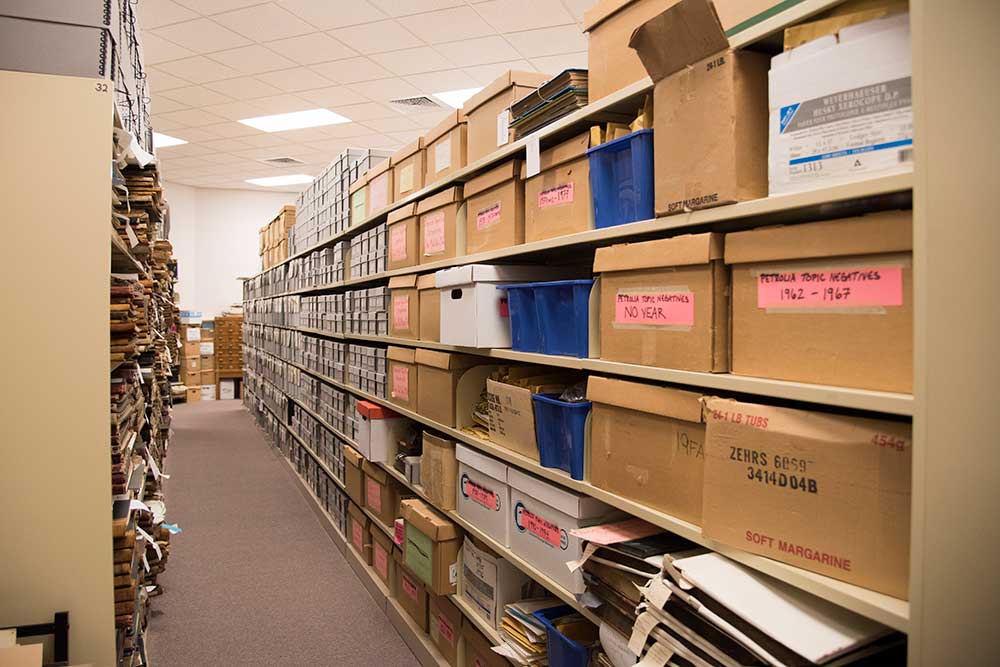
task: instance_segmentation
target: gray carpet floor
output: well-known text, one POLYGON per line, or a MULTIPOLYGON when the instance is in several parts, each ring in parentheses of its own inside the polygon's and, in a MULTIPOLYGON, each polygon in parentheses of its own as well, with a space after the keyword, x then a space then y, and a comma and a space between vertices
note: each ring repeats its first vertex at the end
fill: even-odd
POLYGON ((148 645, 150 667, 242 666, 406 666, 419 664, 332 542, 281 457, 271 449, 239 401, 205 401, 174 408, 174 435, 163 471, 172 475, 165 485, 168 522, 178 524, 184 531, 172 538, 168 569, 160 579, 166 593, 153 600, 148 645))

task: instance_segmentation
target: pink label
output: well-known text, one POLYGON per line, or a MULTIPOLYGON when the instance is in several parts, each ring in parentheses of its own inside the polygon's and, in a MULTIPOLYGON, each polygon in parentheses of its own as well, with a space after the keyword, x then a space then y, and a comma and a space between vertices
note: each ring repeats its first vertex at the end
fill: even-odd
POLYGON ((421 225, 423 234, 423 240, 424 254, 428 256, 438 254, 445 252, 446 243, 445 232, 445 215, 443 210, 435 213, 424 216, 421 221, 421 225))
POLYGON ((392 373, 392 382, 391 393, 392 397, 407 401, 409 400, 408 384, 409 376, 409 369, 404 367, 394 366, 392 373))
POLYGON ((444 616, 438 615, 436 620, 437 622, 437 628, 439 636, 443 637, 449 644, 453 644, 455 639, 454 631, 452 627, 444 616))
POLYGON ((373 555, 374 567, 376 571, 383 580, 388 579, 388 553, 376 544, 373 544, 373 555))
POLYGON ((538 196, 538 209, 572 203, 574 200, 574 183, 570 182, 540 192, 538 196))
POLYGON ((393 325, 395 329, 409 329, 409 297, 393 297, 393 325))
POLYGON ((759 308, 825 308, 841 308, 891 306, 901 306, 903 301, 902 268, 894 267, 848 268, 835 270, 762 273, 758 275, 757 295, 759 308))
POLYGON ((404 576, 401 579, 403 588, 408 597, 410 597, 415 603, 417 600, 418 590, 414 583, 404 576))
POLYGON ((690 292, 670 291, 627 292, 621 291, 616 294, 615 313, 615 324, 650 326, 694 326, 694 294, 690 292))
POLYGON ((397 519, 394 524, 394 540, 395 544, 400 546, 403 545, 405 538, 405 525, 403 521, 399 519, 397 519))
POLYGON ((392 228, 390 235, 390 260, 395 261, 407 260, 406 235, 406 228, 405 224, 401 224, 392 228))
POLYGON ((370 509, 377 514, 382 512, 381 493, 381 486, 374 480, 370 478, 366 478, 366 502, 370 509))
POLYGON ((559 527, 555 524, 546 520, 539 516, 527 511, 522 508, 521 513, 521 519, 526 530, 539 538, 557 548, 561 547, 560 532, 559 527))
POLYGON ((498 201, 496 204, 477 213, 476 220, 477 229, 481 231, 489 228, 499 223, 501 218, 501 205, 498 201))
POLYGON ((368 201, 368 211, 369 215, 376 213, 388 205, 388 173, 384 174, 369 182, 368 201))
POLYGON ((492 491, 484 487, 469 479, 463 475, 463 493, 473 501, 492 511, 499 511, 499 504, 497 501, 497 495, 492 491))
POLYGON ((352 542, 355 548, 359 553, 363 552, 364 544, 362 526, 357 521, 352 519, 352 542))

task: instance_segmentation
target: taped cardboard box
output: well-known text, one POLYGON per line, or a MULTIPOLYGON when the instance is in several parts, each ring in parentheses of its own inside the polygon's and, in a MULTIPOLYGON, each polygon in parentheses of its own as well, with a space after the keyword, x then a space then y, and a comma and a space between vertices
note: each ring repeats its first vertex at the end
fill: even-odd
POLYGON ((905 600, 908 594, 912 440, 910 423, 883 421, 752 404, 725 399, 708 399, 703 521, 704 537, 905 600))
POLYGON ((420 484, 429 500, 437 507, 443 510, 454 510, 456 499, 457 465, 455 442, 424 431, 422 435, 422 451, 420 465, 420 484))
POLYGON ((531 242, 586 231, 594 228, 594 219, 589 176, 589 161, 586 153, 592 142, 589 131, 542 152, 539 159, 540 173, 527 179, 526 165, 522 167, 525 195, 525 224, 524 241, 531 242))
POLYGON ((390 159, 393 177, 393 201, 400 201, 414 192, 423 188, 425 181, 425 153, 423 136, 398 150, 390 159))
POLYGON ((462 634, 464 649, 464 658, 463 667, 509 667, 512 663, 492 650, 492 643, 475 626, 471 620, 463 618, 462 623, 462 634))
POLYGON ((414 202, 399 208, 389 213, 387 219, 388 242, 387 263, 388 269, 392 270, 414 266, 418 264, 420 260, 418 231, 419 233, 418 218, 416 212, 417 206, 414 202))
POLYGON ((596 249, 593 272, 600 274, 600 359, 664 368, 708 372, 725 372, 728 368, 729 326, 729 274, 723 262, 723 236, 716 233, 703 233, 639 243, 617 245, 596 249))
POLYGON ((395 590, 395 560, 393 556, 393 541, 379 528, 373 524, 369 529, 372 548, 372 567, 378 577, 385 585, 392 595, 399 594, 395 590))
POLYGON ((587 398, 592 401, 589 481, 594 486, 697 525, 701 524, 705 433, 702 402, 705 398, 698 393, 634 382, 591 376, 588 381, 587 398))
POLYGON ((345 467, 345 489, 348 496, 356 503, 360 505, 364 505, 364 474, 362 468, 363 456, 351 446, 345 444, 343 447, 345 467))
POLYGON ((517 100, 536 89, 548 79, 548 75, 531 72, 507 71, 464 103, 462 112, 468 117, 466 165, 470 164, 487 156, 508 143, 512 138, 509 122, 509 108, 517 100))
POLYGON ((440 293, 436 286, 436 280, 434 274, 418 276, 417 284, 419 307, 419 339, 425 341, 440 342, 440 306, 441 302, 440 293))
POLYGON ((637 28, 630 41, 654 82, 654 140, 655 208, 657 215, 672 214, 767 196, 767 56, 747 50, 732 51, 710 0, 682 0, 637 28))
POLYGON ((732 267, 732 372, 736 374, 820 384, 909 393, 913 387, 913 322, 912 211, 892 211, 833 221, 760 229, 726 235, 725 258, 732 267))
POLYGON ((507 481, 508 465, 459 443, 455 446, 459 478, 456 502, 458 514, 481 530, 488 536, 505 546, 509 546, 509 535, 510 493, 507 481))
POLYGON ((505 605, 516 602, 530 596, 533 580, 509 562, 495 553, 487 547, 466 536, 462 550, 462 566, 459 579, 459 596, 469 604, 490 626, 499 630, 504 616, 505 605))
POLYGON ((464 189, 467 204, 466 229, 466 253, 471 254, 515 246, 524 243, 524 183, 521 179, 521 161, 511 160, 467 182, 464 189))
POLYGON ((385 526, 392 527, 399 514, 399 501, 402 490, 397 481, 389 476, 385 469, 366 460, 362 460, 362 467, 365 477, 365 485, 364 504, 379 520, 385 526))
POLYGON ((350 546, 366 564, 371 565, 372 561, 372 552, 370 532, 371 522, 367 515, 355 503, 351 502, 348 507, 348 542, 350 546))
POLYGON ((407 568, 423 581, 429 592, 441 595, 450 595, 456 591, 458 566, 458 554, 461 543, 461 530, 451 521, 443 517, 429 505, 420 499, 412 498, 401 502, 402 517, 405 522, 405 538, 404 557, 407 568))
POLYGON ((496 366, 483 364, 486 360, 480 357, 417 348, 415 355, 418 369, 418 387, 417 402, 419 414, 447 427, 459 428, 473 424, 472 412, 484 388, 486 379, 496 366))
POLYGON ((366 213, 368 218, 381 212, 393 202, 393 173, 390 167, 390 160, 386 160, 368 170, 367 177, 366 213))
POLYGON ((416 285, 417 279, 416 273, 402 276, 394 276, 389 279, 390 301, 391 306, 390 317, 390 336, 414 340, 419 338, 419 297, 416 285))
POLYGON ((465 237, 466 225, 466 207, 463 197, 463 186, 455 186, 430 197, 422 199, 417 206, 420 236, 419 245, 420 258, 418 263, 424 264, 452 258, 466 253, 465 237))
POLYGON ((433 642, 449 665, 456 667, 458 660, 458 645, 461 632, 462 613, 447 596, 429 595, 429 627, 428 632, 433 642))
POLYGON ((389 380, 389 400, 398 405, 413 412, 417 412, 418 381, 415 349, 393 346, 388 346, 387 353, 389 380))
POLYGON ((418 577, 407 569, 404 563, 402 553, 398 550, 393 551, 396 562, 395 574, 396 580, 396 598, 403 609, 423 632, 428 632, 428 595, 423 584, 418 577))
POLYGON ((350 211, 350 226, 358 225, 368 217, 367 199, 368 187, 368 175, 367 172, 358 177, 349 187, 350 211))
POLYGON ((427 184, 433 183, 445 178, 454 172, 466 166, 467 148, 467 119, 461 110, 456 110, 448 114, 439 124, 430 130, 424 137, 424 142, 426 149, 426 179, 427 184))

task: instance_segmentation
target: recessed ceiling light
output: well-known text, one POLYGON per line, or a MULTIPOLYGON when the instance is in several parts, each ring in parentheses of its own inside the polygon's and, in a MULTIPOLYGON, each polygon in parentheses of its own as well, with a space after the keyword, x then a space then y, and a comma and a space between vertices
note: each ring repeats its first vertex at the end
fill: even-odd
POLYGON ((432 93, 432 95, 454 108, 461 108, 466 100, 483 89, 482 87, 471 88, 432 93))
POLYGON ((155 132, 153 132, 153 143, 154 149, 187 144, 186 140, 155 132))
POLYGON ((315 179, 311 176, 303 174, 294 174, 292 175, 286 175, 251 179, 247 179, 245 182, 256 185, 269 187, 298 184, 304 184, 312 182, 315 179))
POLYGON ((350 119, 326 109, 320 108, 296 112, 264 116, 240 120, 238 122, 255 128, 265 132, 275 132, 351 122, 350 119))

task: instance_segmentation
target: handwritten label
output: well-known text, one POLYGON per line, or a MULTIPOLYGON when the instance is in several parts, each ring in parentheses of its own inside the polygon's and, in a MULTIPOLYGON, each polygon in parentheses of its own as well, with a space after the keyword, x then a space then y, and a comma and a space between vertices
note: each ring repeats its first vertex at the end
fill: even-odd
POLYGON ((370 509, 377 514, 381 513, 382 509, 381 494, 381 487, 376 481, 371 478, 366 478, 366 502, 370 509))
POLYGON ((540 192, 538 196, 538 208, 543 209, 548 207, 569 204, 574 201, 574 182, 569 182, 540 192))
POLYGON ((615 324, 657 327, 683 326, 689 327, 694 325, 694 294, 687 291, 623 291, 617 292, 615 306, 615 324))
POLYGON ((388 555, 386 551, 376 544, 372 546, 374 551, 373 558, 374 566, 376 571, 383 580, 388 580, 388 555))
POLYGON ((757 291, 758 307, 768 309, 820 308, 824 309, 866 307, 901 306, 903 302, 902 268, 898 266, 865 268, 848 268, 835 270, 759 273, 757 291))
POLYGON ((368 203, 368 211, 369 215, 377 212, 384 208, 388 205, 388 172, 376 178, 369 183, 368 203))
POLYGON ((413 176, 414 166, 412 163, 405 166, 400 169, 400 177, 399 190, 401 193, 405 193, 409 191, 413 188, 413 176))
POLYGON ((446 245, 445 230, 445 216, 444 211, 439 211, 425 216, 421 219, 421 224, 423 236, 424 255, 429 256, 444 253, 446 245))
POLYGON ((477 213, 476 220, 477 229, 482 231, 499 224, 501 217, 501 202, 497 203, 485 209, 481 210, 477 213))
POLYGON ((466 497, 488 509, 494 511, 499 511, 499 506, 498 497, 496 493, 464 476, 463 477, 463 492, 466 497))
POLYGON ((405 224, 398 224, 390 229, 390 261, 402 261, 407 259, 407 250, 406 246, 407 236, 405 224))
POLYGON ((363 530, 361 525, 357 521, 352 519, 352 542, 355 548, 359 553, 363 552, 364 543, 363 538, 363 530))
POLYGON ((405 577, 401 577, 403 588, 406 594, 411 600, 415 602, 417 601, 418 591, 416 585, 404 576, 405 577))
POLYGON ((393 297, 393 328, 402 330, 409 329, 409 296, 393 297))
POLYGON ((437 615, 437 629, 439 636, 443 637, 449 644, 453 644, 455 640, 455 635, 454 630, 445 617, 441 615, 437 615))
POLYGON ((451 137, 449 136, 437 144, 434 151, 435 167, 435 174, 447 169, 451 166, 451 137))
POLYGON ((409 369, 404 367, 394 366, 392 371, 391 390, 391 396, 405 401, 409 401, 409 369))
POLYGON ((524 525, 525 530, 534 535, 543 541, 557 548, 561 548, 560 530, 557 525, 549 521, 522 508, 521 513, 521 519, 524 525))

